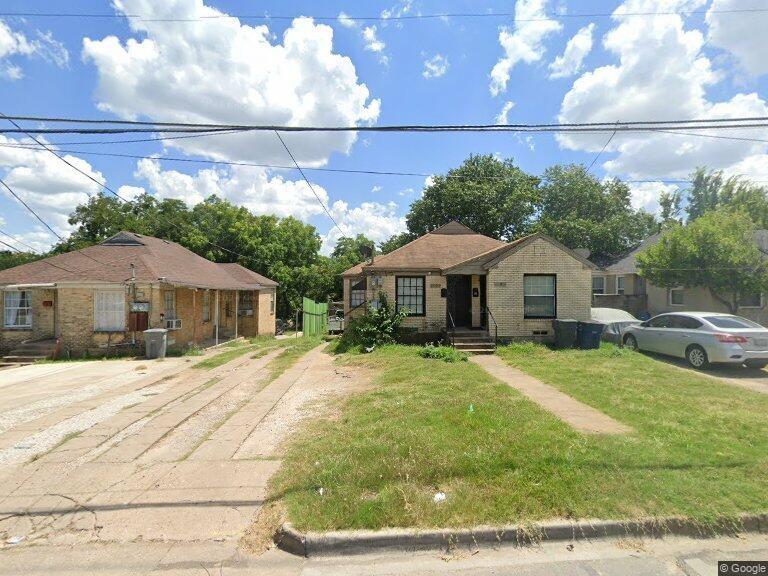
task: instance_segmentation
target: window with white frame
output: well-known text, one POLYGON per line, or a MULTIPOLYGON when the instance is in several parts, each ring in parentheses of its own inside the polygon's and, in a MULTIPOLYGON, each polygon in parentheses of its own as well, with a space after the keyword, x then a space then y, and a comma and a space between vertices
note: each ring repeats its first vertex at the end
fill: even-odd
POLYGON ((760 292, 754 292, 756 293, 743 294, 739 296, 738 305, 741 308, 763 308, 763 294, 760 292))
POLYGON ((616 279, 616 293, 620 295, 626 294, 625 293, 625 276, 617 276, 616 279))
POLYGON ((556 275, 524 275, 524 318, 556 318, 556 275))
POLYGON ((96 291, 94 294, 94 330, 98 332, 107 332, 124 331, 126 326, 126 300, 124 291, 112 290, 107 291, 96 291))
POLYGON ((275 313, 275 300, 276 296, 274 290, 270 295, 270 313, 273 314, 275 313))
POLYGON ((593 276, 592 281, 592 291, 593 295, 600 295, 605 294, 605 276, 593 276))
POLYGON ((673 288, 669 290, 669 304, 672 306, 684 306, 685 302, 684 297, 684 288, 673 288))
POLYGON ((8 328, 30 328, 32 325, 32 295, 31 291, 25 290, 20 291, 4 291, 4 326, 8 328))
POLYGON ((165 290, 164 293, 164 319, 176 319, 175 300, 175 290, 165 290))
POLYGON ((366 300, 367 279, 363 278, 362 280, 351 286, 350 293, 350 307, 355 308, 364 304, 366 300))
POLYGON ((203 293, 202 314, 202 322, 209 322, 211 318, 210 295, 210 291, 206 289, 203 293))

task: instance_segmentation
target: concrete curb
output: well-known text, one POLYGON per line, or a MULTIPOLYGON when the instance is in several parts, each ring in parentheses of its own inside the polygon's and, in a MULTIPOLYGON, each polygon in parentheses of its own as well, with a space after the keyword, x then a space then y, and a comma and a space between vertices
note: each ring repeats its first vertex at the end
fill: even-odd
POLYGON ((736 519, 721 519, 706 525, 687 518, 671 517, 622 521, 608 520, 556 521, 504 527, 479 527, 471 529, 435 529, 431 530, 393 529, 378 531, 341 531, 320 533, 316 532, 300 533, 289 522, 282 525, 275 537, 275 542, 280 549, 296 555, 308 557, 363 554, 397 550, 402 551, 449 551, 463 548, 475 550, 484 545, 491 547, 527 545, 542 541, 573 541, 612 537, 648 537, 657 538, 669 535, 676 535, 703 538, 719 535, 746 532, 768 533, 768 513, 743 515, 736 519))

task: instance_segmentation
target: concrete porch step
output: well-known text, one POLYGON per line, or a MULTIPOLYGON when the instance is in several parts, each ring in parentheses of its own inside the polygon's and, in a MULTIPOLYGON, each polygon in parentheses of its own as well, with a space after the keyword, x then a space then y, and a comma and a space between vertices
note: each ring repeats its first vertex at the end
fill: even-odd
POLYGON ((474 348, 458 349, 462 352, 472 355, 489 355, 495 353, 495 347, 491 348, 474 348))
POLYGON ((22 355, 13 354, 2 357, 2 362, 7 363, 14 363, 18 364, 27 363, 32 363, 39 360, 44 360, 49 357, 46 355, 22 355))
POLYGON ((496 348, 494 343, 490 342, 491 343, 474 343, 462 344, 458 343, 454 344, 454 348, 461 351, 476 350, 489 350, 493 351, 496 348))

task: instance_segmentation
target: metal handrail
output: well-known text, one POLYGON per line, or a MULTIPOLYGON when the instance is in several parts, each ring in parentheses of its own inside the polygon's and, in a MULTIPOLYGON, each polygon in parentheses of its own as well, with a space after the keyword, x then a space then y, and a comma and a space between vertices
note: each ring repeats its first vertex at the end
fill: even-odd
POLYGON ((454 320, 450 311, 447 311, 448 318, 452 329, 448 329, 448 326, 446 332, 448 338, 449 344, 454 347, 454 338, 456 327, 454 320))
POLYGON ((494 343, 498 345, 498 324, 490 309, 486 307, 484 310, 487 314, 487 317, 490 317, 494 324, 495 333, 494 336, 494 343))

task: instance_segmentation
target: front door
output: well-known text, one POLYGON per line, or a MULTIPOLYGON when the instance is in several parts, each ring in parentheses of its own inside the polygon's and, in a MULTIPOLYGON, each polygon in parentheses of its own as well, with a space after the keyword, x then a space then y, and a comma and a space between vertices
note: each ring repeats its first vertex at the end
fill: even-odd
MULTIPOLYGON (((471 305, 471 276, 463 275, 447 275, 447 309, 451 316, 456 327, 471 327, 472 320, 471 305)), ((446 325, 451 326, 449 318, 446 325)))

